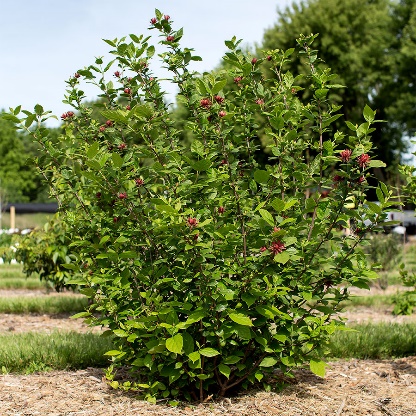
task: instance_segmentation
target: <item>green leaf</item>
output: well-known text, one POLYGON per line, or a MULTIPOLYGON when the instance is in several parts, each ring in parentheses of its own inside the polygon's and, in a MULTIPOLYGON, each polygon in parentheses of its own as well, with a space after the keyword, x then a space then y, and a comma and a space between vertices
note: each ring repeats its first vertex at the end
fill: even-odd
POLYGON ((254 180, 259 183, 264 184, 266 184, 268 181, 270 177, 270 173, 264 170, 256 170, 254 173, 254 180))
POLYGON ((220 355, 220 351, 219 353, 216 349, 210 348, 202 348, 204 349, 200 349, 199 352, 200 354, 206 357, 213 357, 219 355, 220 355))
POLYGON ((228 315, 231 320, 238 324, 245 326, 253 326, 253 324, 250 318, 247 316, 243 314, 239 313, 231 313, 228 315))
POLYGON ((135 106, 133 110, 135 115, 142 118, 148 119, 153 116, 153 111, 151 107, 147 105, 137 105, 139 106, 135 106))
POLYGON ((94 142, 88 149, 86 154, 89 159, 93 159, 97 154, 99 149, 99 144, 98 142, 94 142))
POLYGON ((274 221, 273 217, 268 211, 263 209, 259 209, 259 212, 261 216, 269 225, 274 226, 274 221))
POLYGON ((181 354, 183 346, 183 338, 181 334, 176 334, 176 335, 166 340, 166 348, 170 351, 174 353, 181 354))
POLYGON ((196 87, 200 95, 205 96, 209 95, 208 90, 204 82, 199 78, 197 78, 196 81, 196 87))
POLYGON ((123 124, 128 124, 128 119, 126 116, 128 113, 126 111, 120 110, 102 110, 104 111, 100 111, 100 113, 103 117, 112 121, 117 122, 123 124))
POLYGON ((188 355, 189 359, 193 362, 195 362, 199 360, 201 356, 199 352, 195 351, 196 352, 193 352, 189 354, 188 355))
POLYGON ((103 355, 112 356, 117 356, 123 353, 122 351, 118 350, 111 350, 107 352, 103 355))
POLYGON ((197 171, 205 171, 209 169, 211 165, 211 161, 208 159, 202 159, 198 161, 191 164, 192 168, 197 171))
MULTIPOLYGON (((1 118, 6 119, 4 120, 10 121, 16 124, 21 122, 19 118, 12 114, 6 113, 3 114, 1 114, 1 118)), ((29 115, 28 118, 30 117, 29 115)), ((34 120, 34 117, 33 118, 34 120)))
POLYGON ((261 362, 259 365, 261 367, 271 367, 275 365, 278 361, 276 358, 272 357, 265 357, 261 362))
POLYGON ((231 373, 231 368, 228 366, 224 364, 220 364, 218 367, 219 372, 225 376, 228 379, 231 373))
POLYGON ((148 58, 154 57, 153 56, 155 52, 155 48, 152 44, 151 46, 149 46, 146 52, 148 58))
POLYGON ((327 89, 317 89, 314 94, 317 99, 320 99, 326 97, 327 94, 329 90, 327 89))
POLYGON ((276 198, 271 202, 272 207, 274 208, 277 213, 281 212, 285 207, 285 203, 282 199, 276 198))
POLYGON ((123 166, 124 161, 122 157, 117 153, 112 153, 112 158, 113 164, 115 168, 119 168, 123 166))
POLYGON ((278 263, 285 264, 286 264, 288 260, 289 262, 290 256, 286 251, 281 252, 283 253, 279 253, 274 256, 274 261, 278 263))
POLYGON ((386 164, 380 160, 370 160, 369 165, 369 167, 374 168, 382 168, 386 167, 386 164))
POLYGON ((127 337, 129 335, 126 331, 119 329, 115 329, 114 331, 113 329, 113 333, 118 337, 127 337))
POLYGON ((363 115, 366 121, 370 123, 374 122, 376 111, 374 111, 367 105, 366 104, 363 111, 363 115))
POLYGON ((219 93, 225 86, 227 84, 227 80, 222 80, 220 81, 215 83, 215 84, 212 88, 212 94, 215 95, 219 93))
POLYGON ((325 375, 325 371, 326 363, 322 361, 318 361, 311 359, 310 362, 310 368, 311 372, 320 377, 324 377, 325 375))
POLYGON ((195 139, 192 143, 191 146, 191 151, 197 154, 202 157, 204 156, 204 145, 200 141, 195 139))

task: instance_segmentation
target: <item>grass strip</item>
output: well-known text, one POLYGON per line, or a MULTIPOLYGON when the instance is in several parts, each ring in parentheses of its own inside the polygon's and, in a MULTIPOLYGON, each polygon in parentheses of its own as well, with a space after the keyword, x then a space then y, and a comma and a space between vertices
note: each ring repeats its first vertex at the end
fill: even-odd
POLYGON ((397 358, 416 354, 416 325, 412 324, 381 323, 373 324, 370 323, 351 326, 355 331, 339 331, 335 333, 331 339, 329 347, 331 351, 330 357, 335 358, 379 359, 397 358))
POLYGON ((16 334, 0 334, 0 369, 4 372, 23 373, 27 374, 39 371, 59 370, 70 369, 78 369, 90 367, 104 367, 109 365, 109 359, 102 354, 114 348, 111 338, 107 337, 103 337, 99 334, 70 332, 59 332, 57 331, 50 334, 31 332, 16 334))
POLYGON ((22 268, 23 268, 22 264, 3 264, 1 265, 0 266, 0 281, 4 278, 9 278, 26 279, 26 275, 22 272, 22 268))
POLYGON ((384 308, 389 306, 392 304, 394 295, 370 295, 368 296, 353 296, 346 302, 342 302, 342 306, 345 308, 361 306, 369 307, 374 308, 384 308))
POLYGON ((36 290, 48 288, 46 283, 34 278, 0 278, 0 289, 4 290, 9 289, 19 289, 36 290))
POLYGON ((41 296, 11 297, 7 297, 0 298, 0 313, 19 314, 26 314, 30 313, 43 314, 75 313, 85 310, 88 305, 88 300, 86 297, 76 296, 60 296, 45 295, 41 296))

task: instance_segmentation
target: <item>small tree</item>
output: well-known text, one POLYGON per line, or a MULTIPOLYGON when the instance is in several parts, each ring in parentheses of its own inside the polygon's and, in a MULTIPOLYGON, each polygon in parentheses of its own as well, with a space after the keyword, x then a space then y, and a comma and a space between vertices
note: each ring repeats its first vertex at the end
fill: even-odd
MULTIPOLYGON (((32 134, 44 149, 43 170, 51 182, 66 223, 74 237, 71 248, 77 257, 77 265, 67 265, 84 276, 77 282, 93 301, 88 311, 80 314, 92 324, 107 326, 118 348, 107 353, 113 360, 108 376, 112 380, 116 366, 130 365, 134 382, 111 381, 111 386, 140 390, 148 400, 155 401, 157 397, 182 397, 204 401, 211 394, 223 396, 232 390, 260 381, 276 366, 287 372, 309 360, 311 371, 323 376, 325 364, 322 360, 330 336, 341 323, 336 317, 340 303, 348 298, 348 286, 368 287, 367 280, 376 274, 367 268, 364 254, 358 248, 366 227, 363 222, 370 219, 372 231, 385 219, 391 193, 383 183, 377 189, 380 205, 366 201, 368 168, 383 165, 369 156, 372 146, 369 138, 375 113, 368 106, 364 110, 365 123, 350 126, 349 148, 338 149, 342 134, 329 135, 328 128, 339 116, 339 108, 327 100, 333 74, 319 70, 317 52, 310 48, 315 36, 301 36, 297 42, 308 63, 309 102, 302 102, 297 96, 297 77, 280 69, 294 51, 267 50, 262 58, 243 54, 236 39, 224 42, 229 49, 225 58, 233 68, 219 74, 198 76, 188 70, 188 62, 200 59, 189 49, 179 47, 183 29, 174 31, 170 17, 157 12, 149 28, 159 30, 164 51, 159 55, 179 88, 178 99, 190 110, 186 128, 193 132, 194 141, 188 149, 180 141, 158 80, 153 76, 150 67, 156 48, 149 44, 149 37, 130 35, 130 39, 108 40, 114 60, 105 65, 102 57, 69 79, 66 100, 75 109, 62 115, 66 128, 59 147, 53 146, 40 122, 32 134), (256 159, 256 113, 260 109, 268 124, 266 133, 271 139, 269 164, 261 167, 256 159), (82 102, 84 95, 79 86, 82 79, 98 86, 105 104, 100 113, 107 121, 101 125, 91 117, 92 109, 82 102), (264 60, 273 63, 277 81, 266 85, 259 68, 264 60), (353 218, 356 224, 355 234, 346 235, 337 231, 353 218), (222 94, 229 78, 238 88, 222 94), (108 74, 113 64, 117 65, 111 81, 108 74), (346 201, 354 199, 354 210, 346 201), (120 105, 120 96, 128 102, 120 105)), ((8 117, 28 128, 32 122, 45 120, 48 116, 40 106, 20 119, 18 109, 8 117)))

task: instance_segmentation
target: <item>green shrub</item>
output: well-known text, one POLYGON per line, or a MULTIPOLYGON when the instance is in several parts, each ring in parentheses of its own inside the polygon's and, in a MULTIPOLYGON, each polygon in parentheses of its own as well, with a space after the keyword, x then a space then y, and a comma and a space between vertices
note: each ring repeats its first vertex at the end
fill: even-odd
POLYGON ((45 224, 43 228, 38 228, 26 235, 22 236, 18 236, 15 246, 14 258, 18 261, 23 263, 23 271, 28 277, 36 272, 40 279, 52 285, 56 291, 73 287, 67 282, 74 277, 74 272, 64 267, 63 264, 70 264, 73 259, 70 254, 68 247, 71 242, 65 227, 57 214, 52 220, 45 224))
MULTIPOLYGON (((190 111, 186 127, 195 137, 189 149, 181 143, 158 80, 149 69, 156 50, 144 36, 107 40, 115 60, 105 65, 101 57, 69 79, 66 100, 75 110, 64 113, 65 131, 58 146, 48 138, 48 131, 39 125, 32 133, 44 150, 44 156, 37 162, 49 179, 73 238, 71 249, 78 260, 66 266, 83 275, 78 282, 94 304, 83 314, 92 324, 108 326, 117 348, 107 353, 113 360, 112 370, 123 364, 130 366, 134 382, 111 382, 111 386, 139 390, 148 400, 155 401, 157 397, 182 397, 204 401, 211 394, 223 396, 231 391, 262 380, 276 365, 286 372, 308 360, 312 371, 323 376, 325 364, 320 359, 327 352, 328 339, 340 323, 331 319, 348 296, 349 286, 368 287, 368 279, 376 274, 368 268, 359 246, 364 232, 377 230, 390 204, 391 193, 383 183, 376 189, 380 205, 365 201, 370 168, 384 165, 370 156, 372 145, 370 139, 375 112, 366 106, 363 113, 365 120, 359 127, 348 123, 352 133, 349 139, 331 131, 331 123, 340 117, 339 108, 327 100, 328 90, 341 87, 330 82, 335 77, 328 69, 320 70, 317 52, 310 48, 315 36, 303 36, 297 41, 309 71, 309 102, 300 102, 296 76, 282 70, 293 51, 266 51, 263 58, 243 54, 236 39, 226 41, 229 70, 200 76, 187 70, 188 62, 199 59, 189 48, 180 49, 181 30, 173 31, 171 19, 157 11, 150 28, 159 30, 165 50, 159 55, 179 88, 178 100, 190 111), (81 79, 99 86, 101 93, 100 113, 107 121, 101 124, 91 117, 93 109, 82 102, 81 79), (269 161, 264 166, 255 158, 259 146, 256 119, 260 115, 267 120, 269 161), (278 80, 265 82, 260 70, 263 60, 272 64, 278 80), (355 218, 357 235, 340 235, 338 228, 348 226, 350 218, 355 218), (118 69, 108 75, 115 61, 118 69)), ((27 112, 19 119, 20 107, 7 116, 29 129, 31 123, 50 117, 38 104, 34 113, 27 112)))

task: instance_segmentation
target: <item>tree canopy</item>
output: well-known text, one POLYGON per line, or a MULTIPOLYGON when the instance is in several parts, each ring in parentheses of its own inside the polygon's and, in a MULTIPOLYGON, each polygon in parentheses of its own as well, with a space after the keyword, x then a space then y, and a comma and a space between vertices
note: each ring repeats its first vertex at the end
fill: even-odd
MULTIPOLYGON (((295 40, 300 34, 319 33, 313 47, 319 50, 319 56, 338 76, 332 83, 346 85, 345 89, 338 90, 335 100, 343 107, 344 119, 354 124, 361 123, 363 107, 368 104, 377 111, 377 118, 387 122, 377 124, 373 136, 379 157, 392 167, 398 164, 407 144, 406 136, 412 136, 416 130, 416 71, 414 70, 416 62, 416 0, 393 1, 386 0, 310 0, 297 3, 279 12, 276 25, 266 31, 261 49, 288 49, 295 46, 295 40)), ((301 57, 299 55, 290 65, 290 70, 301 70, 301 57)))

